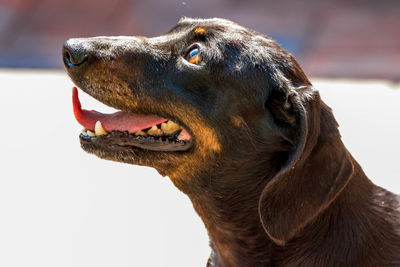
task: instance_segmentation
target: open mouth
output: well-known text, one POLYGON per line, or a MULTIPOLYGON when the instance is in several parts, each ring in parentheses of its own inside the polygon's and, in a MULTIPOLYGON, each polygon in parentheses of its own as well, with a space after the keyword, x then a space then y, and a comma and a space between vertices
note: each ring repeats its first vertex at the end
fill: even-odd
POLYGON ((82 109, 78 94, 78 90, 75 86, 73 89, 73 110, 76 119, 84 128, 80 136, 81 143, 89 143, 105 146, 138 147, 142 149, 157 151, 187 151, 192 145, 192 139, 190 134, 181 126, 175 122, 155 115, 146 115, 133 113, 124 111, 120 111, 110 114, 106 114, 91 110, 91 111, 82 109))

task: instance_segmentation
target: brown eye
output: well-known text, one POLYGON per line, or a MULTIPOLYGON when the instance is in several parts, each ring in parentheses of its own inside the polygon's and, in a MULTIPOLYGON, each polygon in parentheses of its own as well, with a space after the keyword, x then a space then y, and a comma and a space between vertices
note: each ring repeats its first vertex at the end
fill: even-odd
POLYGON ((187 61, 192 64, 199 65, 204 65, 205 63, 201 60, 200 53, 199 49, 198 48, 194 48, 188 53, 187 57, 187 61))

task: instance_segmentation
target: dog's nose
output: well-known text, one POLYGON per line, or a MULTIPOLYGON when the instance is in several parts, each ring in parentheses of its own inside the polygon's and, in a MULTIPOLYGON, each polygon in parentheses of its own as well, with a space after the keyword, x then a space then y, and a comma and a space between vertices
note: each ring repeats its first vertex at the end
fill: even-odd
POLYGON ((77 67, 81 65, 87 61, 88 57, 87 53, 85 52, 84 45, 79 41, 75 39, 69 39, 68 41, 64 43, 63 50, 63 60, 65 65, 69 68, 73 67, 77 67))

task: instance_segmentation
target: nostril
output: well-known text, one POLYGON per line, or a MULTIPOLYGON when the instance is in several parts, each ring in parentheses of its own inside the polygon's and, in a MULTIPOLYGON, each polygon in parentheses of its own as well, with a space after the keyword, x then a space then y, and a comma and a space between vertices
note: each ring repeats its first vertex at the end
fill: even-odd
POLYGON ((78 50, 74 50, 76 51, 66 48, 64 48, 64 62, 66 66, 71 67, 75 67, 80 65, 84 63, 88 58, 88 56, 80 51, 78 50))
POLYGON ((72 64, 71 60, 71 56, 69 51, 67 50, 65 50, 64 55, 64 60, 65 64, 69 67, 71 67, 75 64, 72 64))

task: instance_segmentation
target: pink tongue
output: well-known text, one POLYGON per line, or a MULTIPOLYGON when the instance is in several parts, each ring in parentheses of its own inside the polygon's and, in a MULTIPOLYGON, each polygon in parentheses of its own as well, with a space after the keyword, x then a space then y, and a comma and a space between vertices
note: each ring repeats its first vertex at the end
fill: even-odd
POLYGON ((82 110, 78 95, 78 91, 75 86, 73 89, 73 109, 74 115, 77 121, 84 127, 94 132, 95 124, 98 120, 101 122, 104 129, 108 132, 115 130, 120 131, 127 131, 130 133, 134 133, 140 130, 148 128, 160 123, 167 121, 166 119, 152 115, 142 115, 130 113, 122 111, 116 112, 112 114, 105 114, 95 111, 82 110))

